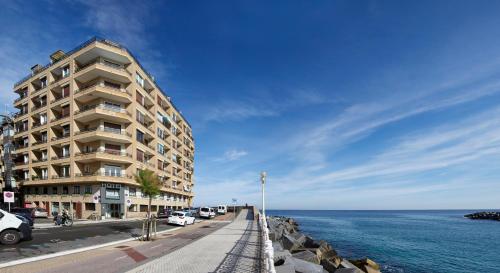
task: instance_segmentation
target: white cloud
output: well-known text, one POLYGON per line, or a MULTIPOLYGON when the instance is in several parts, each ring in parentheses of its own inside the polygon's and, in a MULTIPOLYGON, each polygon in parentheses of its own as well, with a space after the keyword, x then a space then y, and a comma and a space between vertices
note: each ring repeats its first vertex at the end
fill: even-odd
POLYGON ((248 152, 244 150, 232 149, 227 151, 226 151, 223 156, 215 159, 214 161, 221 162, 235 161, 240 159, 245 156, 248 155, 248 152))

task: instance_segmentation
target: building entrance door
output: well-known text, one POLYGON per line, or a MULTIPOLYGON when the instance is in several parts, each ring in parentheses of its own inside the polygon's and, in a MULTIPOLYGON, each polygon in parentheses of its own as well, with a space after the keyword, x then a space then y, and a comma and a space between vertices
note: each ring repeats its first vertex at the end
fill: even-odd
POLYGON ((110 204, 110 213, 112 218, 120 218, 121 205, 119 204, 110 204))

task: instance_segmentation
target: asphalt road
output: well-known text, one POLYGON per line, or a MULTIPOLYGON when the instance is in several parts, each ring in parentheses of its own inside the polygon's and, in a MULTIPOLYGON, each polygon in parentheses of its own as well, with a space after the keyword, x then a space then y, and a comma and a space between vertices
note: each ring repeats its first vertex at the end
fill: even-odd
MULTIPOLYGON (((53 253, 78 248, 91 246, 140 236, 142 228, 142 221, 130 221, 126 222, 115 222, 101 223, 89 225, 75 225, 72 227, 57 227, 42 229, 33 229, 33 239, 29 241, 23 241, 19 244, 10 246, 0 245, 0 263, 25 258, 53 253)), ((165 220, 158 221, 157 230, 160 231, 175 228, 175 226, 170 226, 166 224, 165 220)))

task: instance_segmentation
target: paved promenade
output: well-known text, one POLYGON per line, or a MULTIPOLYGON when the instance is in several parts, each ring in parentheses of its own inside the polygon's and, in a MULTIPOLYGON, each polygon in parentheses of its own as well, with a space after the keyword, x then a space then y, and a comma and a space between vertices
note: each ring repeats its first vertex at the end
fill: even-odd
POLYGON ((234 222, 190 244, 173 252, 142 265, 128 272, 131 273, 173 272, 194 273, 227 273, 231 272, 244 273, 257 273, 261 272, 261 268, 260 239, 257 221, 254 221, 253 212, 249 210, 243 210, 234 222))

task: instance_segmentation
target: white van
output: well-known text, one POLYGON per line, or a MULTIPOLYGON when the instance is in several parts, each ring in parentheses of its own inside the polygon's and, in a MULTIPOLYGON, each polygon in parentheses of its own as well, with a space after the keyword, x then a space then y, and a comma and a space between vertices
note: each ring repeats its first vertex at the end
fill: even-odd
POLYGON ((31 239, 31 228, 29 224, 28 220, 22 217, 17 217, 17 216, 6 211, 0 209, 0 243, 9 245, 18 243, 21 240, 27 240, 31 239))
POLYGON ((215 217, 215 210, 213 208, 209 207, 202 207, 201 209, 200 207, 199 216, 202 218, 211 218, 215 217))
POLYGON ((218 205, 217 213, 223 215, 227 213, 227 205, 218 205))

